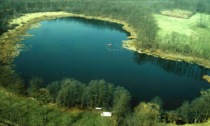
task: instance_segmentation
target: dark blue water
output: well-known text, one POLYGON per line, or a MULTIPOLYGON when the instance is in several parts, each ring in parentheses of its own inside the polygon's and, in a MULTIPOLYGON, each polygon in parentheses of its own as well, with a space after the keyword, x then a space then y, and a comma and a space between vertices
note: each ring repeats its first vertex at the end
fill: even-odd
POLYGON ((191 100, 200 95, 200 90, 203 89, 209 88, 210 86, 206 81, 202 80, 202 76, 205 74, 210 74, 209 70, 194 64, 190 64, 183 62, 176 62, 162 59, 138 53, 122 48, 122 40, 127 40, 128 33, 122 30, 122 26, 117 24, 94 20, 90 20, 79 18, 65 18, 49 21, 42 21, 40 28, 27 31, 35 36, 26 39, 22 42, 26 45, 25 51, 22 51, 20 55, 14 61, 16 71, 20 73, 26 80, 34 76, 43 78, 46 85, 53 81, 62 79, 65 77, 72 77, 86 83, 93 79, 103 79, 116 85, 119 85, 124 87, 131 92, 133 98, 136 102, 143 101, 150 101, 153 97, 158 96, 162 98, 164 102, 164 107, 167 109, 172 109, 178 107, 185 100, 191 100), (107 44, 112 44, 112 46, 108 46, 107 44))

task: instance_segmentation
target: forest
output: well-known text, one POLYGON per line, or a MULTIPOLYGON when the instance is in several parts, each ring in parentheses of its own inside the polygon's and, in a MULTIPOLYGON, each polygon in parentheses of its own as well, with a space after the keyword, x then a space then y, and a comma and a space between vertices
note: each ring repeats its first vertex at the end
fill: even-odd
MULTIPOLYGON (((143 101, 134 106, 132 103, 132 96, 124 87, 116 87, 112 84, 103 80, 92 80, 86 84, 72 78, 65 78, 46 85, 42 79, 38 77, 33 77, 28 81, 21 78, 19 74, 14 71, 13 60, 16 55, 12 52, 18 51, 13 48, 16 43, 11 37, 9 43, 0 40, 0 125, 5 126, 52 126, 84 125, 84 123, 89 126, 101 124, 105 126, 109 125, 124 126, 162 126, 170 124, 194 124, 207 122, 210 117, 210 90, 201 91, 201 95, 192 101, 186 101, 178 108, 174 110, 165 110, 162 106, 163 103, 160 97, 156 97, 149 102, 143 101), (100 112, 93 109, 96 107, 102 107, 104 110, 113 112, 113 118, 106 118, 102 120, 98 115, 100 112)), ((158 32, 159 28, 154 14, 159 13, 164 10, 169 10, 178 9, 190 11, 194 14, 199 13, 199 20, 195 27, 201 29, 208 29, 208 19, 204 19, 204 15, 210 15, 210 1, 208 0, 129 0, 65 0, 0 0, 0 36, 17 25, 10 26, 9 21, 26 13, 41 12, 53 12, 62 11, 93 16, 98 16, 107 17, 124 21, 134 28, 138 36, 133 44, 137 49, 154 51, 161 50, 166 53, 170 52, 187 56, 193 56, 210 61, 210 50, 208 44, 210 38, 205 32, 204 36, 193 37, 173 32, 162 37, 158 32), (194 47, 194 43, 200 43, 194 47), (202 43, 206 43, 205 47, 202 43)))

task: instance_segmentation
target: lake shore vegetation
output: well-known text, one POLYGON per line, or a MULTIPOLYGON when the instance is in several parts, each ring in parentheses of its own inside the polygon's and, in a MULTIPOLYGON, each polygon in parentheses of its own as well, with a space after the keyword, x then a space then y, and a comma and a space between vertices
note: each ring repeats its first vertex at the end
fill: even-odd
POLYGON ((204 79, 210 83, 210 76, 208 75, 204 75, 203 78, 204 79))
MULTIPOLYGON (((15 73, 12 63, 14 58, 20 54, 19 50, 24 46, 19 42, 25 38, 20 35, 31 36, 25 33, 33 24, 43 20, 58 18, 63 17, 76 16, 99 19, 119 23, 124 25, 125 30, 131 33, 129 41, 124 42, 125 49, 126 48, 150 55, 158 56, 166 59, 177 60, 183 60, 188 62, 200 64, 210 69, 210 48, 209 44, 210 34, 209 35, 210 3, 208 0, 171 0, 167 1, 163 0, 150 1, 146 0, 136 1, 137 0, 123 1, 117 0, 113 1, 97 0, 36 0, 1 0, 0 3, 0 95, 0 125, 6 126, 7 125, 45 125, 60 125, 64 126, 73 125, 96 125, 109 126, 117 125, 140 126, 149 125, 153 126, 176 125, 182 124, 191 125, 209 125, 208 120, 210 117, 210 90, 201 91, 201 96, 191 101, 184 102, 183 105, 175 110, 168 111, 161 108, 161 100, 153 100, 150 102, 141 102, 135 108, 131 106, 132 97, 128 91, 122 87, 115 87, 110 83, 103 80, 93 80, 86 84, 72 78, 68 78, 58 81, 53 82, 46 87, 41 86, 42 81, 40 78, 33 78, 27 83, 15 73), (114 113, 113 118, 102 118, 100 115, 101 111, 94 110, 95 107, 103 107, 103 109, 114 113), (21 20, 21 16, 29 17, 21 20), (38 14, 33 17, 34 13, 38 14)), ((204 79, 208 80, 209 76, 204 76, 204 79)))
MULTIPOLYGON (((133 0, 129 1, 108 1, 98 0, 100 1, 92 0, 79 1, 71 0, 59 0, 35 1, 29 0, 25 1, 3 0, 0 7, 1 19, 1 29, 0 33, 4 33, 10 29, 12 29, 19 24, 15 24, 10 25, 9 22, 12 19, 19 17, 23 14, 27 13, 40 12, 50 12, 61 11, 70 12, 76 14, 83 14, 86 16, 101 17, 106 18, 113 19, 126 22, 132 30, 131 34, 132 33, 136 34, 130 42, 125 43, 125 47, 136 51, 158 56, 168 59, 175 60, 181 60, 198 64, 210 68, 208 63, 209 59, 208 39, 209 35, 208 25, 209 27, 208 15, 210 11, 208 7, 209 3, 207 0, 203 0, 199 1, 195 0, 193 2, 189 0, 180 1, 172 0, 167 2, 162 0, 153 1, 144 1, 146 0, 138 1, 133 0), (174 25, 173 23, 182 18, 177 17, 177 15, 188 15, 189 18, 184 21, 188 23, 179 23, 179 25, 174 25), (177 31, 177 30, 172 31, 172 26, 176 26, 182 30, 177 31), (189 36, 190 31, 185 33, 185 28, 193 31, 189 36), (170 23, 166 26, 167 25, 161 25, 165 23, 170 23), (163 21, 164 23, 159 23, 163 21), (190 20, 194 20, 193 22, 190 20), (172 20, 171 15, 173 18, 172 20)), ((17 48, 21 47, 14 47, 10 50, 8 49, 3 52, 4 56, 9 54, 4 52, 11 52, 17 48)), ((12 37, 14 34, 9 37, 9 39, 13 39, 13 41, 9 43, 15 42, 16 37, 12 37)), ((5 48, 5 42, 3 41, 1 48, 5 48)), ((11 53, 13 57, 18 55, 17 51, 16 53, 11 53)), ((20 44, 15 46, 21 46, 20 44)))
MULTIPOLYGON (((44 20, 52 20, 57 18, 76 17, 84 18, 89 19, 94 19, 112 22, 115 23, 121 24, 123 25, 123 29, 130 33, 130 37, 129 35, 128 38, 132 39, 136 38, 136 34, 134 31, 126 22, 114 19, 107 18, 98 16, 97 17, 93 16, 88 16, 81 14, 76 14, 64 12, 40 12, 36 13, 32 13, 26 14, 18 18, 9 21, 9 26, 18 25, 13 29, 12 29, 5 33, 1 35, 0 40, 4 46, 1 47, 2 53, 1 57, 0 55, 0 60, 3 64, 8 63, 12 63, 14 58, 18 56, 20 53, 20 52, 24 45, 20 43, 20 41, 27 37, 30 37, 31 35, 27 33, 26 34, 26 30, 33 28, 38 28, 39 26, 38 22, 44 20), (7 47, 13 48, 9 51, 7 47), (18 38, 18 36, 22 36, 24 38, 18 38), (12 36, 13 38, 11 39, 10 37, 12 36)), ((125 41, 127 42, 131 41, 129 40, 125 41)))

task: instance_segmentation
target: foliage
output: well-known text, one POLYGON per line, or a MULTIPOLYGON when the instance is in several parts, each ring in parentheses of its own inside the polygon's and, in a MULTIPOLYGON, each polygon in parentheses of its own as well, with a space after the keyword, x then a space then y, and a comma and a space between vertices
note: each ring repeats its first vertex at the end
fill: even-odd
POLYGON ((190 103, 188 102, 184 102, 182 106, 178 109, 177 110, 178 115, 179 115, 184 122, 189 123, 198 123, 207 121, 210 117, 210 91, 209 89, 205 91, 202 91, 201 97, 197 98, 190 103))
POLYGON ((127 122, 128 124, 128 126, 157 126, 161 125, 160 122, 160 109, 158 105, 153 103, 148 103, 142 102, 136 107, 135 107, 133 115, 131 116, 127 122))
POLYGON ((56 102, 63 106, 65 106, 71 108, 71 107, 90 108, 101 107, 104 109, 109 109, 113 107, 115 113, 119 115, 119 116, 123 116, 124 113, 128 112, 130 104, 130 100, 131 100, 130 94, 128 91, 121 87, 114 88, 113 84, 105 82, 104 80, 91 80, 88 85, 80 82, 74 79, 71 79, 67 78, 60 81, 58 81, 54 82, 49 85, 48 86, 49 91, 51 96, 56 97, 56 102), (60 87, 56 86, 58 85, 62 85, 60 87))
POLYGON ((55 102, 57 95, 58 97, 58 92, 60 91, 61 87, 60 83, 58 82, 60 81, 56 81, 52 82, 52 83, 47 85, 47 90, 48 88, 49 93, 51 96, 53 101, 55 102))
POLYGON ((25 92, 24 86, 25 88, 24 82, 19 76, 19 75, 14 72, 16 71, 14 71, 12 66, 8 65, 0 65, 0 86, 2 86, 6 88, 15 93, 22 94, 26 93, 25 92))
MULTIPOLYGON (((60 124, 65 125, 79 125, 83 123, 74 120, 88 120, 94 118, 100 119, 100 112, 94 113, 86 113, 82 112, 77 114, 76 116, 67 114, 66 112, 61 112, 57 106, 56 108, 56 104, 52 105, 48 103, 55 100, 56 100, 59 105, 69 108, 93 109, 96 107, 103 107, 104 110, 109 110, 113 111, 113 117, 114 121, 110 119, 97 122, 103 125, 114 125, 122 125, 133 126, 131 125, 140 126, 155 126, 166 125, 162 122, 176 123, 179 121, 186 123, 198 123, 207 121, 210 116, 210 90, 203 91, 200 97, 196 99, 191 102, 184 102, 182 106, 175 111, 169 111, 165 112, 161 110, 162 100, 158 97, 156 97, 149 102, 150 103, 141 102, 138 106, 134 108, 134 112, 130 112, 130 103, 131 97, 129 92, 122 87, 117 87, 115 88, 112 84, 108 83, 103 80, 94 80, 90 81, 88 85, 71 78, 67 78, 60 81, 53 82, 46 88, 42 88, 38 85, 42 82, 40 78, 32 78, 30 82, 31 86, 29 92, 30 96, 31 96, 37 99, 30 98, 26 98, 20 97, 9 92, 4 89, 0 88, 0 122, 7 123, 10 125, 20 124, 21 125, 25 124, 30 125, 56 125, 60 124)), ((95 124, 94 122, 90 121, 88 125, 95 124)))
POLYGON ((110 118, 101 118, 100 113, 100 111, 76 110, 77 109, 68 110, 64 108, 60 108, 58 107, 54 104, 40 104, 40 102, 35 99, 24 97, 17 96, 17 95, 10 92, 0 87, 0 124, 10 125, 15 126, 15 125, 24 126, 70 126, 68 125, 77 126, 87 124, 87 126, 99 125, 104 126, 112 126, 114 121, 110 118))
POLYGON ((122 87, 117 87, 114 92, 114 100, 113 111, 116 117, 116 123, 117 125, 121 125, 123 122, 125 116, 129 113, 130 109, 130 105, 131 97, 129 92, 122 87))
POLYGON ((42 79, 37 77, 33 77, 29 82, 29 86, 30 85, 28 89, 28 92, 29 96, 36 98, 37 98, 39 93, 38 92, 41 87, 41 85, 43 82, 43 80, 42 79))
POLYGON ((113 84, 105 82, 104 80, 94 80, 90 81, 90 82, 88 86, 90 90, 90 95, 89 99, 90 101, 90 105, 88 106, 102 106, 106 108, 107 108, 112 104, 113 96, 114 87, 113 84))
POLYGON ((62 84, 61 89, 58 94, 57 99, 58 103, 64 106, 66 106, 70 108, 75 106, 80 103, 80 98, 83 91, 80 91, 81 86, 81 82, 78 81, 73 79, 65 79, 60 83, 62 84))
POLYGON ((157 105, 158 105, 160 109, 162 108, 163 104, 163 100, 158 96, 155 97, 149 102, 157 105))

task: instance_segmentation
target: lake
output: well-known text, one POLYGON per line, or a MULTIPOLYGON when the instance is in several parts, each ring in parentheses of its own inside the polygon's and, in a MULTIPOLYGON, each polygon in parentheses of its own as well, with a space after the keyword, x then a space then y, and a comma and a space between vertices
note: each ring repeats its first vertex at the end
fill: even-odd
POLYGON ((184 100, 191 100, 200 95, 200 90, 209 88, 210 86, 202 77, 205 74, 210 74, 210 70, 197 65, 181 62, 171 61, 130 51, 122 47, 122 41, 127 39, 128 33, 123 30, 121 25, 113 23, 96 20, 73 17, 71 18, 63 18, 40 22, 41 27, 37 29, 31 29, 27 32, 35 36, 29 37, 22 41, 26 46, 16 58, 14 62, 16 71, 25 79, 28 80, 34 76, 42 78, 45 84, 46 85, 56 80, 60 80, 66 77, 71 77, 86 83, 93 79, 103 79, 108 82, 110 82, 117 86, 122 86, 129 90, 132 95, 135 104, 141 101, 149 101, 156 96, 161 97, 164 102, 164 109, 173 109, 181 105, 184 100))

